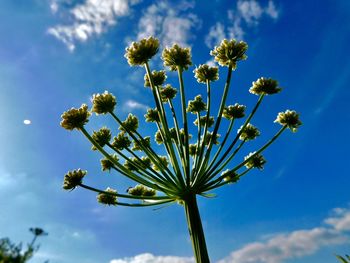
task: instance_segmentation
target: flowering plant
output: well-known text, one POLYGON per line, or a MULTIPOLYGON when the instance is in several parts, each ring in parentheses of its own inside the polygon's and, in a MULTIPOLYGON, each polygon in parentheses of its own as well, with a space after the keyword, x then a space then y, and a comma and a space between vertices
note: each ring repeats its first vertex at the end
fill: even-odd
POLYGON ((150 88, 154 98, 155 108, 148 109, 145 118, 146 122, 151 122, 157 125, 158 130, 155 135, 156 144, 164 146, 166 156, 159 156, 154 149, 155 145, 151 141, 151 137, 144 137, 138 131, 139 119, 131 113, 123 122, 114 112, 117 99, 109 92, 93 95, 91 111, 85 103, 79 109, 73 108, 62 114, 61 126, 68 130, 77 130, 83 133, 92 144, 92 149, 100 152, 105 157, 101 161, 103 171, 115 170, 135 182, 136 186, 128 189, 127 194, 121 194, 111 188, 101 190, 84 184, 83 180, 87 172, 81 169, 70 171, 65 175, 63 189, 70 190, 80 187, 97 192, 97 199, 101 204, 137 207, 153 206, 168 203, 179 203, 184 207, 196 262, 209 263, 209 258, 197 202, 197 195, 210 196, 208 192, 222 186, 236 182, 254 168, 262 169, 266 161, 261 154, 269 146, 288 128, 295 133, 301 124, 298 113, 290 110, 279 113, 275 122, 282 126, 272 138, 255 151, 250 153, 233 168, 231 161, 246 143, 260 135, 260 130, 250 123, 260 104, 266 96, 275 94, 281 91, 277 81, 270 78, 259 78, 248 91, 258 97, 256 105, 247 116, 243 124, 236 133, 232 132, 235 120, 246 116, 246 107, 237 103, 231 105, 227 104, 232 72, 236 69, 238 62, 246 59, 247 44, 242 41, 224 40, 210 53, 218 64, 227 68, 227 76, 220 105, 216 117, 212 116, 211 84, 219 79, 218 66, 200 65, 193 71, 198 82, 206 85, 207 92, 206 101, 199 95, 186 103, 186 98, 183 74, 192 64, 190 48, 183 48, 176 44, 163 50, 162 57, 165 67, 177 72, 179 81, 179 90, 169 85, 165 85, 166 71, 151 71, 149 61, 159 50, 159 41, 152 37, 131 44, 126 50, 125 56, 130 66, 141 66, 146 69, 145 86, 150 88), (91 134, 84 128, 92 113, 109 115, 118 123, 120 132, 112 138, 112 131, 105 126, 91 134), (194 114, 196 118, 197 134, 192 136, 189 132, 188 114, 194 114), (229 121, 227 130, 222 140, 218 132, 223 118, 229 121), (173 101, 180 92, 181 117, 175 109, 173 101), (170 108, 171 116, 166 114, 166 107, 170 108), (131 200, 122 203, 121 199, 131 200))

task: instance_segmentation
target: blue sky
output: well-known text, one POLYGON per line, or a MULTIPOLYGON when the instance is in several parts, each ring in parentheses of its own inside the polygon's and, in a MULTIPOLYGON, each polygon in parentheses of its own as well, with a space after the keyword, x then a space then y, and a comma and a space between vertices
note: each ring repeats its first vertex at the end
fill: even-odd
MULTIPOLYGON (((348 105, 350 76, 350 68, 348 44, 350 40, 350 4, 349 0, 295 1, 270 0, 208 1, 85 0, 1 0, 0 5, 0 103, 1 115, 0 144, 0 237, 9 237, 15 241, 30 240, 29 227, 40 226, 50 234, 42 239, 41 249, 32 262, 37 263, 49 259, 51 263, 83 263, 192 262, 192 252, 182 206, 174 205, 157 210, 146 208, 105 207, 98 204, 94 193, 78 189, 70 193, 62 190, 63 175, 69 170, 81 167, 90 171, 85 183, 100 187, 112 186, 122 193, 131 183, 116 173, 107 174, 100 171, 100 154, 90 151, 90 144, 77 132, 67 132, 59 126, 60 116, 64 110, 89 102, 92 94, 108 90, 117 96, 118 102, 117 112, 123 119, 130 111, 142 118, 146 108, 153 105, 151 93, 143 87, 143 68, 129 68, 123 55, 126 46, 132 41, 150 35, 158 37, 164 47, 175 42, 192 47, 193 63, 197 65, 212 61, 209 52, 221 39, 234 37, 245 40, 249 46, 247 60, 240 63, 234 74, 229 100, 242 103, 251 108, 257 98, 248 92, 251 82, 262 76, 277 78, 284 89, 281 94, 266 98, 254 122, 262 132, 260 138, 245 150, 250 152, 271 136, 278 128, 273 122, 278 112, 290 108, 300 112, 303 125, 296 134, 287 132, 264 153, 267 161, 264 171, 253 171, 238 183, 215 191, 217 198, 199 200, 210 255, 213 262, 228 263, 324 263, 335 262, 334 253, 349 253, 349 237, 350 224, 348 155, 350 124, 348 105), (30 124, 24 124, 24 120, 30 120, 30 124)), ((188 98, 204 92, 205 88, 193 79, 192 67, 185 75, 188 98)), ((100 117, 89 121, 88 130, 99 129, 103 124, 114 125, 108 118, 100 117)), ((215 97, 221 97, 225 68, 220 68, 221 79, 215 86, 215 97)), ((139 129, 143 134, 152 135, 154 129, 143 123, 139 129)), ((161 63, 158 57, 152 63, 152 68, 160 69, 161 63)), ((169 82, 176 83, 175 75, 169 74, 169 82)))

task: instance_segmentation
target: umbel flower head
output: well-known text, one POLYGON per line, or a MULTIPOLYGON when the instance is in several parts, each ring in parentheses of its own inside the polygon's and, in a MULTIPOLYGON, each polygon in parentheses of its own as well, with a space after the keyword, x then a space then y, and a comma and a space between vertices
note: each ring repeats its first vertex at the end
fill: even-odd
POLYGON ((136 131, 139 125, 139 123, 138 118, 134 115, 130 113, 129 114, 125 121, 122 122, 123 126, 122 124, 119 128, 121 131, 125 131, 134 132, 136 131))
POLYGON ((241 118, 245 116, 245 108, 247 108, 243 105, 240 105, 237 103, 233 105, 230 105, 224 108, 222 116, 230 120, 241 118))
POLYGON ((261 154, 255 154, 255 152, 252 152, 245 157, 244 156, 244 160, 246 160, 250 158, 250 160, 245 164, 246 168, 250 169, 251 168, 259 168, 257 169, 262 170, 264 165, 267 162, 261 154))
POLYGON ((169 84, 167 85, 160 90, 160 92, 161 98, 163 102, 168 102, 166 101, 170 100, 174 99, 177 93, 177 90, 174 88, 169 84))
POLYGON ((115 137, 114 138, 113 143, 112 141, 112 146, 119 150, 122 150, 127 148, 131 145, 131 141, 127 135, 122 131, 115 137))
POLYGON ((108 193, 99 193, 97 196, 97 201, 102 204, 109 205, 116 205, 117 203, 117 195, 116 197, 117 191, 113 189, 108 187, 108 188, 104 191, 108 193))
POLYGON ((147 122, 158 122, 160 121, 159 116, 158 110, 156 109, 150 109, 152 108, 148 109, 146 114, 144 115, 146 123, 147 122))
MULTIPOLYGON (((100 130, 96 131, 93 132, 92 137, 97 143, 99 145, 102 147, 103 147, 110 142, 111 138, 111 130, 106 127, 102 127, 100 130)), ((92 150, 96 150, 97 148, 94 146, 92 146, 92 150)))
POLYGON ((156 191, 153 189, 147 187, 143 185, 140 184, 128 189, 127 191, 130 195, 139 196, 147 196, 149 197, 154 196, 156 195, 156 191))
POLYGON ((275 80, 274 79, 261 77, 257 81, 253 82, 252 81, 252 86, 249 90, 250 93, 257 95, 271 95, 277 93, 279 93, 282 89, 278 86, 278 82, 275 80))
POLYGON ((241 60, 245 60, 247 57, 245 53, 248 47, 246 43, 242 41, 238 42, 234 39, 230 40, 224 39, 220 44, 220 45, 215 47, 210 53, 219 64, 219 65, 224 66, 229 66, 233 67, 231 68, 236 70, 237 62, 241 60))
POLYGON ((243 130, 243 125, 238 131, 239 134, 241 132, 239 139, 241 140, 250 141, 248 140, 253 140, 260 135, 260 131, 253 125, 249 123, 248 123, 244 129, 243 130))
POLYGON ((168 158, 165 156, 159 156, 159 161, 161 162, 162 166, 157 164, 153 163, 153 167, 152 168, 157 171, 160 171, 164 168, 162 167, 163 166, 166 167, 167 167, 169 163, 168 158))
POLYGON ((183 70, 187 70, 189 66, 191 66, 192 65, 190 48, 181 48, 178 44, 174 44, 171 48, 166 48, 163 50, 162 57, 165 66, 169 67, 171 71, 175 71, 179 68, 178 67, 182 69, 183 70))
POLYGON ((239 175, 235 172, 231 170, 228 169, 223 172, 222 172, 221 176, 223 177, 223 180, 229 183, 234 183, 238 181, 239 179, 239 175))
POLYGON ((188 103, 188 106, 186 110, 188 112, 192 112, 190 113, 196 114, 206 110, 206 105, 203 101, 201 95, 197 95, 194 100, 190 100, 188 103))
MULTIPOLYGON (((100 161, 102 169, 102 171, 110 171, 114 166, 114 165, 109 159, 105 158, 101 159, 100 161)), ((117 155, 115 154, 114 153, 111 157, 117 162, 119 159, 117 155)))
POLYGON ((147 148, 150 148, 151 144, 151 140, 150 136, 145 136, 147 137, 144 137, 142 142, 140 142, 134 141, 134 145, 132 149, 134 151, 141 151, 143 150, 142 147, 143 146, 147 148))
MULTIPOLYGON (((166 79, 166 74, 164 70, 157 71, 153 70, 151 74, 154 86, 162 86, 166 79)), ((149 78, 147 72, 144 76, 144 86, 147 87, 151 87, 151 84, 149 80, 149 78)))
POLYGON ((195 76, 195 77, 199 83, 205 83, 208 81, 215 81, 219 79, 218 68, 219 67, 211 67, 205 64, 203 65, 201 65, 194 70, 195 76))
POLYGON ((108 93, 108 91, 103 92, 105 93, 99 94, 94 94, 92 98, 93 107, 92 108, 92 112, 94 112, 97 114, 106 114, 110 112, 113 112, 116 105, 116 98, 110 93, 108 93))
POLYGON ((296 111, 292 110, 285 110, 287 111, 278 113, 278 115, 275 121, 273 122, 281 124, 283 126, 287 126, 292 132, 296 132, 300 125, 302 125, 302 123, 299 118, 299 114, 296 111))
POLYGON ((197 144, 190 144, 189 147, 189 154, 190 156, 194 156, 197 152, 197 144))
POLYGON ((147 62, 158 52, 159 46, 159 40, 153 37, 148 37, 150 38, 140 40, 139 42, 132 42, 130 46, 126 48, 125 58, 127 58, 127 60, 130 66, 142 66, 147 62))
POLYGON ((78 185, 82 183, 83 176, 84 177, 87 173, 87 171, 84 171, 80 169, 76 169, 78 170, 73 170, 68 172, 64 177, 63 189, 67 190, 71 190, 75 189, 78 185))
POLYGON ((221 135, 220 134, 216 134, 214 139, 213 134, 212 132, 207 132, 207 134, 205 138, 205 139, 204 143, 207 147, 212 139, 213 141, 212 143, 216 145, 220 144, 219 143, 218 138, 220 138, 221 135))
POLYGON ((89 116, 92 114, 88 111, 88 107, 86 104, 82 104, 80 108, 76 109, 77 108, 72 108, 61 115, 62 121, 61 119, 60 125, 64 128, 68 130, 80 129, 81 128, 89 121, 89 116))
MULTIPOLYGON (((202 116, 201 118, 200 116, 199 122, 201 126, 205 126, 205 125, 207 121, 207 116, 202 116)), ((212 125, 214 124, 214 118, 215 117, 211 116, 209 118, 207 127, 209 128, 213 126, 212 125)), ((198 126, 198 118, 193 122, 195 126, 198 126)))

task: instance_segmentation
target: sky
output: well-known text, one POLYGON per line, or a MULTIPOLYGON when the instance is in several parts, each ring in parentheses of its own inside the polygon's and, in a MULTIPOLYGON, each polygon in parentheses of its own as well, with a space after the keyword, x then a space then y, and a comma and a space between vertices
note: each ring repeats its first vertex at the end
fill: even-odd
MULTIPOLYGON (((280 94, 266 98, 253 121, 261 131, 261 136, 244 149, 246 154, 260 146, 279 129, 273 122, 278 112, 293 108, 299 113, 303 124, 297 133, 286 132, 264 153, 267 163, 263 171, 254 170, 235 184, 215 190, 216 198, 198 198, 211 262, 226 263, 323 263, 336 262, 334 255, 350 253, 350 208, 348 158, 350 123, 348 104, 349 98, 350 68, 348 44, 350 40, 350 2, 346 0, 298 1, 276 0, 201 1, 181 0, 170 1, 126 0, 0 0, 0 124, 0 237, 8 237, 15 242, 30 241, 29 227, 41 227, 50 234, 40 239, 41 247, 31 262, 41 263, 48 259, 52 263, 185 263, 194 262, 182 205, 175 204, 155 210, 150 208, 107 207, 97 203, 95 194, 79 188, 71 192, 62 190, 63 175, 69 170, 80 168, 88 170, 86 184, 102 188, 109 186, 122 192, 133 183, 116 173, 102 173, 99 162, 101 155, 90 150, 90 143, 77 131, 69 132, 59 127, 60 115, 66 110, 90 102, 92 94, 108 90, 116 96, 118 102, 116 113, 123 119, 131 112, 142 118, 147 108, 153 107, 152 94, 143 87, 143 68, 129 66, 124 56, 125 48, 133 41, 150 36, 158 37, 162 48, 176 43, 191 48, 193 65, 184 75, 187 97, 192 98, 205 92, 205 87, 195 81, 192 72, 196 65, 214 62, 209 53, 223 38, 243 40, 248 43, 247 60, 240 62, 232 78, 232 85, 228 100, 247 105, 248 111, 256 103, 256 97, 248 92, 252 82, 262 76, 277 79, 283 89, 280 94)), ((116 125, 106 116, 94 116, 86 127, 90 132, 104 125, 116 125)), ((220 80, 213 85, 213 98, 220 99, 227 69, 220 68, 220 80)), ((142 134, 154 136, 155 127, 141 121, 139 130, 142 134)), ((162 69, 159 53, 151 63, 152 69, 162 69)), ((170 84, 176 85, 176 74, 168 73, 170 84)), ((218 108, 219 100, 212 105, 218 108)))

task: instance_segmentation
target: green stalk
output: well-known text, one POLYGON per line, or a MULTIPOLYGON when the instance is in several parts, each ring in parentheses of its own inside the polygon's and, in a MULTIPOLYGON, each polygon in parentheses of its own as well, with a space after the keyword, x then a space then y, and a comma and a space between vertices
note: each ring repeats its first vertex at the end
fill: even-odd
POLYGON ((185 152, 186 168, 185 172, 186 182, 189 187, 190 184, 190 169, 189 150, 189 140, 188 125, 186 107, 186 102, 185 95, 183 78, 182 74, 183 70, 179 65, 178 68, 178 75, 180 87, 181 100, 182 110, 183 125, 185 134, 184 139, 185 152))
MULTIPOLYGON (((143 150, 146 155, 155 163, 159 166, 163 168, 162 172, 165 178, 169 179, 168 180, 176 182, 176 178, 173 174, 161 161, 158 155, 154 151, 151 147, 145 147, 143 143, 144 139, 136 130, 135 133, 138 137, 138 138, 131 132, 129 130, 125 129, 129 136, 138 143, 143 150)), ((110 113, 120 126, 124 127, 124 126, 120 119, 112 112, 110 112, 110 113)))
POLYGON ((206 164, 207 164, 210 157, 210 153, 219 128, 222 117, 222 113, 224 109, 230 85, 232 73, 232 66, 231 64, 228 68, 228 72, 226 81, 222 98, 215 125, 213 132, 213 134, 208 146, 205 157, 202 161, 201 168, 200 166, 199 173, 201 173, 205 169, 206 164))
MULTIPOLYGON (((198 129, 197 142, 196 151, 194 161, 194 163, 191 174, 191 183, 194 178, 194 174, 196 174, 196 169, 197 169, 199 153, 201 138, 201 129, 200 118, 200 114, 201 113, 197 112, 198 129)), ((203 136, 203 138, 202 145, 205 141, 203 136)))
POLYGON ((172 181, 171 180, 170 182, 174 188, 170 187, 169 182, 169 181, 165 181, 164 178, 150 167, 149 168, 151 171, 156 174, 156 176, 147 170, 148 168, 147 168, 142 165, 143 161, 134 153, 129 149, 127 147, 126 150, 134 156, 140 163, 135 162, 127 156, 122 153, 123 152, 119 150, 114 147, 110 143, 106 144, 113 150, 117 152, 124 160, 126 160, 139 169, 139 173, 150 180, 161 185, 166 188, 170 188, 169 190, 173 189, 172 190, 176 189, 176 184, 172 181))
POLYGON ((210 262, 206 245, 206 243, 203 229, 195 194, 189 194, 184 200, 184 204, 187 222, 190 236, 195 257, 196 263, 208 263, 210 262))
POLYGON ((155 101, 158 111, 162 125, 163 130, 165 137, 164 144, 167 145, 167 150, 170 157, 171 158, 169 158, 175 171, 176 176, 181 186, 184 188, 185 185, 183 180, 182 175, 173 146, 171 137, 170 135, 165 113, 163 105, 161 98, 160 92, 157 86, 155 86, 153 80, 150 68, 147 62, 146 61, 145 66, 146 72, 153 92, 155 101))
MULTIPOLYGON (((250 114, 244 123, 242 127, 238 133, 233 141, 223 155, 219 160, 214 166, 212 169, 206 172, 206 175, 203 176, 206 177, 210 174, 224 161, 226 157, 230 152, 238 140, 241 134, 252 118, 256 112, 262 101, 264 97, 264 95, 260 95, 260 96, 255 106, 250 114)), ((225 162, 225 165, 231 161, 234 156, 235 155, 231 155, 225 162)), ((220 168, 220 172, 224 167, 223 165, 221 170, 220 168)))
MULTIPOLYGON (((276 140, 282 133, 287 127, 288 126, 283 126, 268 142, 252 155, 247 159, 232 169, 233 173, 242 167, 254 157, 258 154, 262 152, 276 140)), ((217 183, 222 181, 224 177, 222 176, 221 176, 216 179, 212 181, 207 184, 207 188, 209 186, 215 185, 217 183)))
POLYGON ((139 183, 154 189, 163 190, 156 184, 154 184, 131 172, 118 162, 114 160, 114 158, 105 151, 90 135, 85 129, 84 127, 81 127, 80 130, 95 147, 110 161, 115 165, 119 172, 130 179, 135 181, 139 183))
POLYGON ((138 196, 122 194, 111 192, 101 190, 87 185, 81 183, 79 186, 88 190, 99 193, 103 193, 103 194, 116 196, 122 198, 135 199, 146 200, 144 199, 155 200, 174 200, 173 198, 166 196, 138 196))
MULTIPOLYGON (((211 81, 207 80, 207 108, 206 121, 203 134, 203 142, 206 142, 208 127, 209 119, 210 115, 211 101, 211 91, 210 82, 211 81)), ((199 161, 201 161, 203 157, 205 146, 204 144, 200 146, 199 153, 199 161)), ((193 186, 198 176, 197 172, 194 177, 194 182, 192 182, 193 186)), ((198 170, 198 165, 197 163, 196 169, 198 170)))
MULTIPOLYGON (((203 191, 206 192, 212 190, 213 190, 222 186, 229 184, 231 184, 231 182, 229 181, 222 181, 210 187, 204 189, 203 191)), ((254 168, 248 168, 250 169, 246 169, 245 171, 238 175, 238 177, 239 179, 245 175, 246 174, 254 168)))
POLYGON ((222 142, 220 146, 213 159, 210 163, 207 170, 210 170, 213 165, 218 157, 224 146, 229 136, 233 126, 234 120, 233 118, 230 122, 229 126, 223 141, 222 142))
POLYGON ((184 148, 183 148, 181 140, 180 131, 176 114, 173 104, 171 100, 168 100, 168 103, 172 113, 174 125, 176 133, 177 139, 179 143, 175 144, 179 156, 182 164, 182 167, 185 173, 185 166, 186 168, 185 162, 186 164, 185 159, 184 148))

